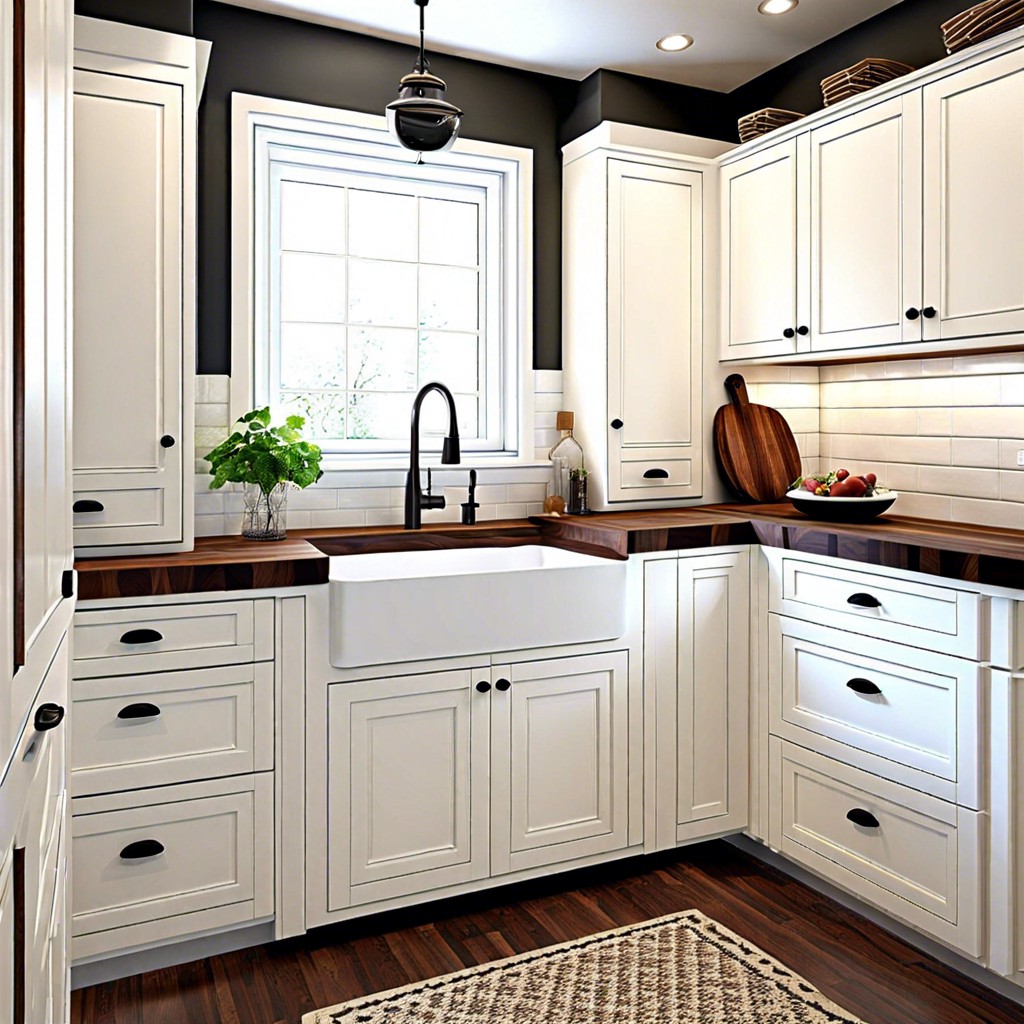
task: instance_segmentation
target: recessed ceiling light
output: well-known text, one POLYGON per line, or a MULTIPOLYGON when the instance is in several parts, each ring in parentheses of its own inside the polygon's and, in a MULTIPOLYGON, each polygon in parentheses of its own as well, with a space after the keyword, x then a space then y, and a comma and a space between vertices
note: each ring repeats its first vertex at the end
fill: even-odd
MULTIPOLYGON (((667 35, 657 41, 656 46, 661 50, 668 52, 678 52, 686 49, 693 45, 694 41, 691 36, 679 33, 667 35)), ((772 0, 772 2, 778 2, 778 0, 772 0)))
POLYGON ((787 13, 791 11, 798 6, 799 0, 761 0, 758 6, 758 12, 765 15, 779 15, 787 13))

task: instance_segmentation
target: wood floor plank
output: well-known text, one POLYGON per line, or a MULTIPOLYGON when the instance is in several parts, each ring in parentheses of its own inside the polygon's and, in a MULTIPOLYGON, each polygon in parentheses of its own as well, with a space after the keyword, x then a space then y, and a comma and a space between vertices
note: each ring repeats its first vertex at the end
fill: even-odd
POLYGON ((692 908, 702 911, 791 967, 850 1012, 873 1024, 1023 1024, 1024 1009, 952 970, 813 890, 720 841, 662 855, 629 861, 320 929, 303 937, 74 992, 70 1024, 295 1024, 312 1009, 576 938, 692 908))

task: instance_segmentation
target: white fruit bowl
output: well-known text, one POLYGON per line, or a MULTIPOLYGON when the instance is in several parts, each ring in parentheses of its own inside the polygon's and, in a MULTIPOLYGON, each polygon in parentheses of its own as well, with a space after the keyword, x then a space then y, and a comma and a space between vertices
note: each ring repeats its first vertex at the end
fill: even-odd
POLYGON ((802 488, 789 491, 786 496, 798 510, 814 519, 847 522, 862 522, 874 518, 888 510, 898 498, 898 491, 889 491, 870 497, 836 497, 815 495, 802 488))

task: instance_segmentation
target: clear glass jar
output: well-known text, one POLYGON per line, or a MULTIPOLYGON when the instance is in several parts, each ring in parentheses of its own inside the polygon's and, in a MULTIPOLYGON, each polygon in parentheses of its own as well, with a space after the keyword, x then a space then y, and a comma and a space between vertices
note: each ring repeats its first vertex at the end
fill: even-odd
POLYGON ((549 458, 552 464, 552 471, 548 491, 549 498, 561 498, 562 508, 554 511, 568 511, 571 504, 571 473, 583 471, 584 465, 584 451, 573 435, 574 415, 570 410, 557 413, 556 426, 562 433, 562 437, 552 448, 549 453, 549 458))
POLYGON ((271 492, 266 492, 257 484, 245 484, 243 491, 243 499, 244 507, 241 535, 248 539, 268 541, 282 540, 286 538, 287 497, 291 485, 285 482, 278 484, 271 492))

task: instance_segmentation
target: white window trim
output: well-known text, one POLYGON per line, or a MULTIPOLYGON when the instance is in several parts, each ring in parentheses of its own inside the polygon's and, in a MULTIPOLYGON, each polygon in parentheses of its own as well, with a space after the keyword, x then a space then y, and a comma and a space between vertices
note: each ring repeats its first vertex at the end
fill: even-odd
MULTIPOLYGON (((406 153, 389 135, 384 115, 376 115, 233 92, 231 126, 231 346, 230 411, 232 423, 254 405, 254 379, 256 319, 256 252, 254 243, 258 193, 256 180, 257 129, 294 128, 296 120, 304 121, 314 133, 318 124, 331 126, 332 135, 340 128, 351 130, 354 138, 393 146, 398 153, 406 153)), ((516 195, 506 198, 515 203, 519 234, 513 249, 517 269, 504 308, 506 337, 517 339, 518 346, 509 346, 505 370, 506 444, 515 443, 516 451, 468 453, 462 461, 468 465, 534 465, 533 300, 533 152, 525 148, 460 138, 451 152, 513 160, 518 166, 516 195)), ((324 468, 332 471, 390 469, 407 464, 407 455, 325 455, 324 468)), ((445 157, 424 154, 424 162, 445 157)))

